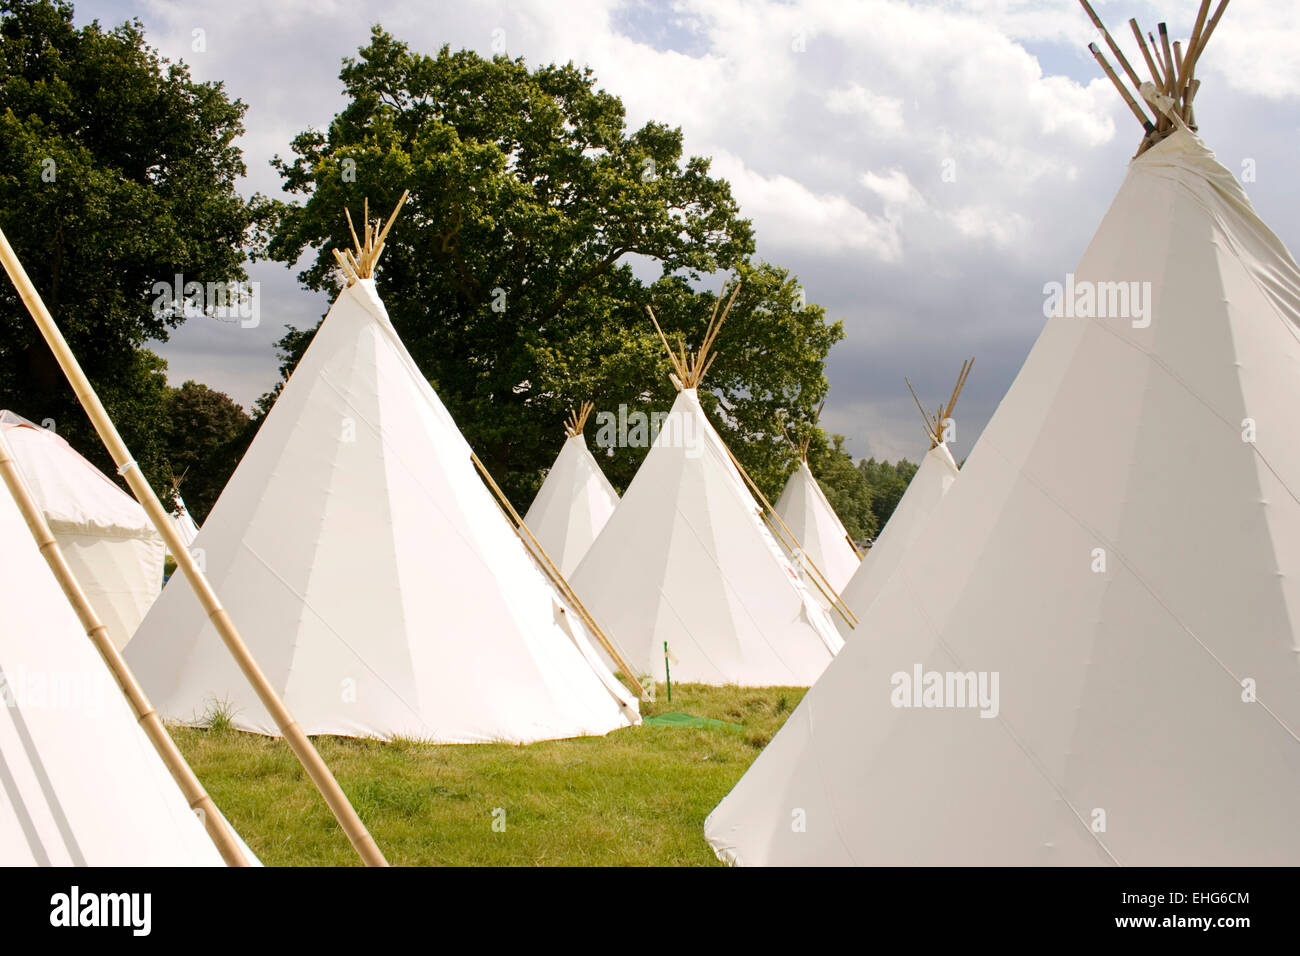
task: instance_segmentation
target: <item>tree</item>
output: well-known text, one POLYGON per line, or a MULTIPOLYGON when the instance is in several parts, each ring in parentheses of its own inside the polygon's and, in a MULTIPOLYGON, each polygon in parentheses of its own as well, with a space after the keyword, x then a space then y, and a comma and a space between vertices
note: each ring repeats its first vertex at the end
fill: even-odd
POLYGON ((858 541, 878 535, 880 524, 873 507, 874 492, 863 471, 855 465, 851 456, 844 448, 845 436, 837 434, 831 435, 828 443, 824 431, 809 446, 809 464, 830 504, 844 525, 850 537, 858 541))
MULTIPOLYGON (((350 245, 342 208, 387 210, 408 187, 413 200, 388 238, 380 268, 387 307, 398 332, 478 453, 518 505, 526 505, 560 444, 565 409, 591 398, 600 410, 665 408, 672 395, 664 356, 643 309, 652 302, 666 327, 699 344, 714 296, 695 289, 705 277, 731 271, 746 280, 709 377, 706 406, 760 481, 771 490, 783 464, 773 426, 782 407, 806 417, 825 390, 822 360, 842 331, 817 307, 804 304, 794 279, 778 267, 747 262, 754 248, 751 225, 741 217, 726 181, 710 176, 708 159, 682 156, 682 132, 653 122, 628 133, 621 100, 596 88, 593 73, 568 65, 529 69, 522 60, 442 49, 436 57, 418 55, 377 26, 358 59, 346 59, 340 75, 350 102, 324 133, 308 129, 294 140, 294 161, 275 160, 288 190, 308 196, 303 206, 284 207, 269 252, 290 264, 310 245, 320 252, 301 278, 310 289, 338 289, 330 248, 350 245), (630 267, 634 258, 659 270, 659 279, 647 288, 630 267)), ((628 481, 646 448, 619 448, 607 458, 616 485, 628 481)), ((298 329, 280 343, 290 369, 311 339, 298 329)))
POLYGON ((180 388, 170 389, 165 401, 167 421, 165 455, 167 465, 177 478, 183 477, 181 493, 192 516, 202 524, 246 450, 254 435, 251 419, 237 403, 224 393, 192 381, 186 381, 180 388))
MULTIPOLYGON (((97 22, 76 30, 71 4, 44 0, 0 0, 0 224, 141 466, 155 485, 161 476, 159 427, 164 423, 158 377, 166 364, 142 347, 151 339, 161 340, 185 318, 180 309, 157 307, 155 284, 183 276, 185 281, 224 283, 243 280, 244 249, 265 208, 257 198, 246 203, 233 188, 244 167, 234 140, 242 131, 243 103, 228 100, 221 84, 192 82, 184 64, 170 64, 145 44, 139 20, 105 31, 97 22)), ((0 392, 4 403, 33 420, 55 419, 60 432, 83 454, 111 474, 111 463, 9 282, 0 283, 0 392)))
POLYGON ((874 457, 859 463, 859 467, 872 491, 872 508, 879 529, 883 529, 919 467, 906 459, 900 459, 897 463, 877 462, 874 457))

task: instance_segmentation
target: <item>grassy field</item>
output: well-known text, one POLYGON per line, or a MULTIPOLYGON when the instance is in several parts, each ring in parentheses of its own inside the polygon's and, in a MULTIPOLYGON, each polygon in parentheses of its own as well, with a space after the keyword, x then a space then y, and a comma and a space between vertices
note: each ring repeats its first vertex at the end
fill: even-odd
MULTIPOLYGON (((314 742, 393 865, 647 865, 654 866, 717 865, 702 835, 703 820, 740 777, 797 704, 805 689, 674 686, 671 705, 659 686, 656 702, 642 704, 643 717, 675 712, 716 719, 739 727, 640 726, 597 737, 530 744, 448 746, 321 737, 314 742)), ((267 865, 354 865, 358 859, 283 741, 227 730, 172 729, 175 739, 208 790, 241 835, 267 865)))

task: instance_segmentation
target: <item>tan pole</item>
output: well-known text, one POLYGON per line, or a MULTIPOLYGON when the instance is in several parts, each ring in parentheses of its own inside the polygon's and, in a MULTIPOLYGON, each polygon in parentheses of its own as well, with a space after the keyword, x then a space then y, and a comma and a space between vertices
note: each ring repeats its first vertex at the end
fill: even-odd
POLYGON ((1122 68, 1135 87, 1140 91, 1141 81, 1137 74, 1114 39, 1112 38, 1104 24, 1094 10, 1088 0, 1080 0, 1080 2, 1096 28, 1102 35, 1122 68))
POLYGON ((539 563, 543 570, 573 607, 632 685, 636 694, 643 699, 649 699, 635 672, 631 669, 617 648, 595 621, 539 542, 532 533, 476 454, 471 451, 471 460, 509 518, 521 540, 539 563))
POLYGON ((359 855, 367 865, 386 866, 385 859, 332 774, 251 655, 236 628, 160 502, 145 479, 2 231, 0 231, 0 259, 91 421, 128 485, 160 534, 191 586, 216 630, 325 801, 359 855))
POLYGON ((802 547, 799 541, 726 443, 721 442, 732 463, 762 505, 761 511, 766 522, 773 531, 774 537, 793 558, 795 550, 801 554, 800 561, 812 572, 808 577, 823 594, 834 608, 853 629, 857 626, 858 618, 838 595, 825 576, 802 547), (777 523, 789 540, 789 544, 776 529, 777 523))
MULTIPOLYGON (((1138 21, 1134 17, 1129 22, 1152 77, 1153 83, 1158 87, 1162 81, 1159 69, 1154 60, 1138 25, 1138 21)), ((1138 83, 1139 91, 1142 84, 1138 83)))
POLYGON ((42 513, 21 476, 0 428, 0 475, 23 516, 42 554, 78 617, 87 635, 118 683, 137 720, 193 810, 199 815, 210 838, 229 866, 245 866, 249 864, 233 832, 167 732, 166 728, 126 664, 68 565, 42 513))

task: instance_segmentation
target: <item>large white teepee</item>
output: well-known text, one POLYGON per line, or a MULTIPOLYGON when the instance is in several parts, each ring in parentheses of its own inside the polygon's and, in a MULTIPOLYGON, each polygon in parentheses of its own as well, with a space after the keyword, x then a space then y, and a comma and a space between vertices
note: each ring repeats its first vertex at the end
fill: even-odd
POLYGON ((1079 316, 1053 316, 939 509, 861 621, 865 639, 850 642, 705 826, 707 838, 722 858, 748 864, 966 864, 1297 865, 1300 857, 1295 808, 1300 784, 1300 443, 1295 440, 1294 405, 1300 386, 1300 267, 1255 213, 1241 187, 1194 133, 1182 127, 1138 155, 1071 281, 1079 297, 1105 283, 1150 282, 1151 297, 1131 318, 1079 316), (983 681, 987 706, 956 706, 958 690, 977 690, 983 681))
POLYGON ((774 508, 803 547, 804 551, 821 570, 834 590, 840 592, 860 566, 861 560, 842 523, 824 494, 805 457, 801 457, 799 464, 788 480, 774 508))
POLYGON ((87 637, 4 484, 0 487, 0 705, 0 865, 176 866, 181 865, 222 865, 221 857, 130 710, 115 680, 87 637))
POLYGON ((151 524, 143 508, 53 431, 37 426, 10 411, 0 411, 0 425, 19 469, 45 517, 64 556, 117 647, 125 646, 162 588, 165 548, 161 536, 151 524))
MULTIPOLYGON (((964 363, 948 404, 939 408, 933 418, 922 409, 931 446, 891 515, 857 570, 841 591, 841 600, 860 618, 894 570, 903 554, 924 528, 932 514, 957 477, 958 468, 944 439, 957 401, 973 363, 973 359, 964 363)), ((847 641, 853 632, 840 624, 841 633, 847 641)))
MULTIPOLYGON (((256 657, 307 733, 389 737, 398 735, 446 743, 533 740, 603 733, 640 721, 635 701, 602 664, 582 623, 526 550, 471 464, 471 448, 399 340, 370 278, 361 278, 342 291, 196 538, 211 581, 256 657)), ((216 699, 233 705, 238 728, 274 735, 277 728, 230 661, 185 581, 170 583, 126 651, 128 661, 161 713, 180 721, 197 721, 216 699)))
POLYGON ((825 608, 815 598, 763 522, 762 512, 733 464, 723 441, 706 418, 695 387, 702 376, 704 349, 694 376, 688 376, 646 457, 614 513, 572 576, 574 588, 598 620, 605 624, 630 664, 662 681, 666 677, 664 644, 668 645, 671 679, 717 684, 809 686, 843 644, 825 608))
POLYGON ((567 577, 572 573, 618 504, 619 497, 585 443, 582 427, 591 407, 588 402, 566 428, 567 439, 524 518, 525 523, 538 539, 561 573, 567 577))

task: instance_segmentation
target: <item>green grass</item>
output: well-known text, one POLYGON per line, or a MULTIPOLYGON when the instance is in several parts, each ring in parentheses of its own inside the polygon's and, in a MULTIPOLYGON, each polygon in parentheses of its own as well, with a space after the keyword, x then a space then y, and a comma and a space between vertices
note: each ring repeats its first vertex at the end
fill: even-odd
MULTIPOLYGON (((314 741, 388 859, 393 865, 570 866, 642 865, 655 866, 717 865, 701 831, 705 817, 733 786, 801 699, 805 689, 717 687, 675 684, 670 705, 660 684, 656 703, 642 703, 643 716, 679 711, 741 725, 741 729, 640 726, 608 735, 523 745, 432 745, 404 740, 387 742, 321 736, 314 741)), ((172 728, 173 736, 218 805, 266 865, 355 865, 358 859, 283 741, 242 733, 221 720, 219 729, 172 728)))

